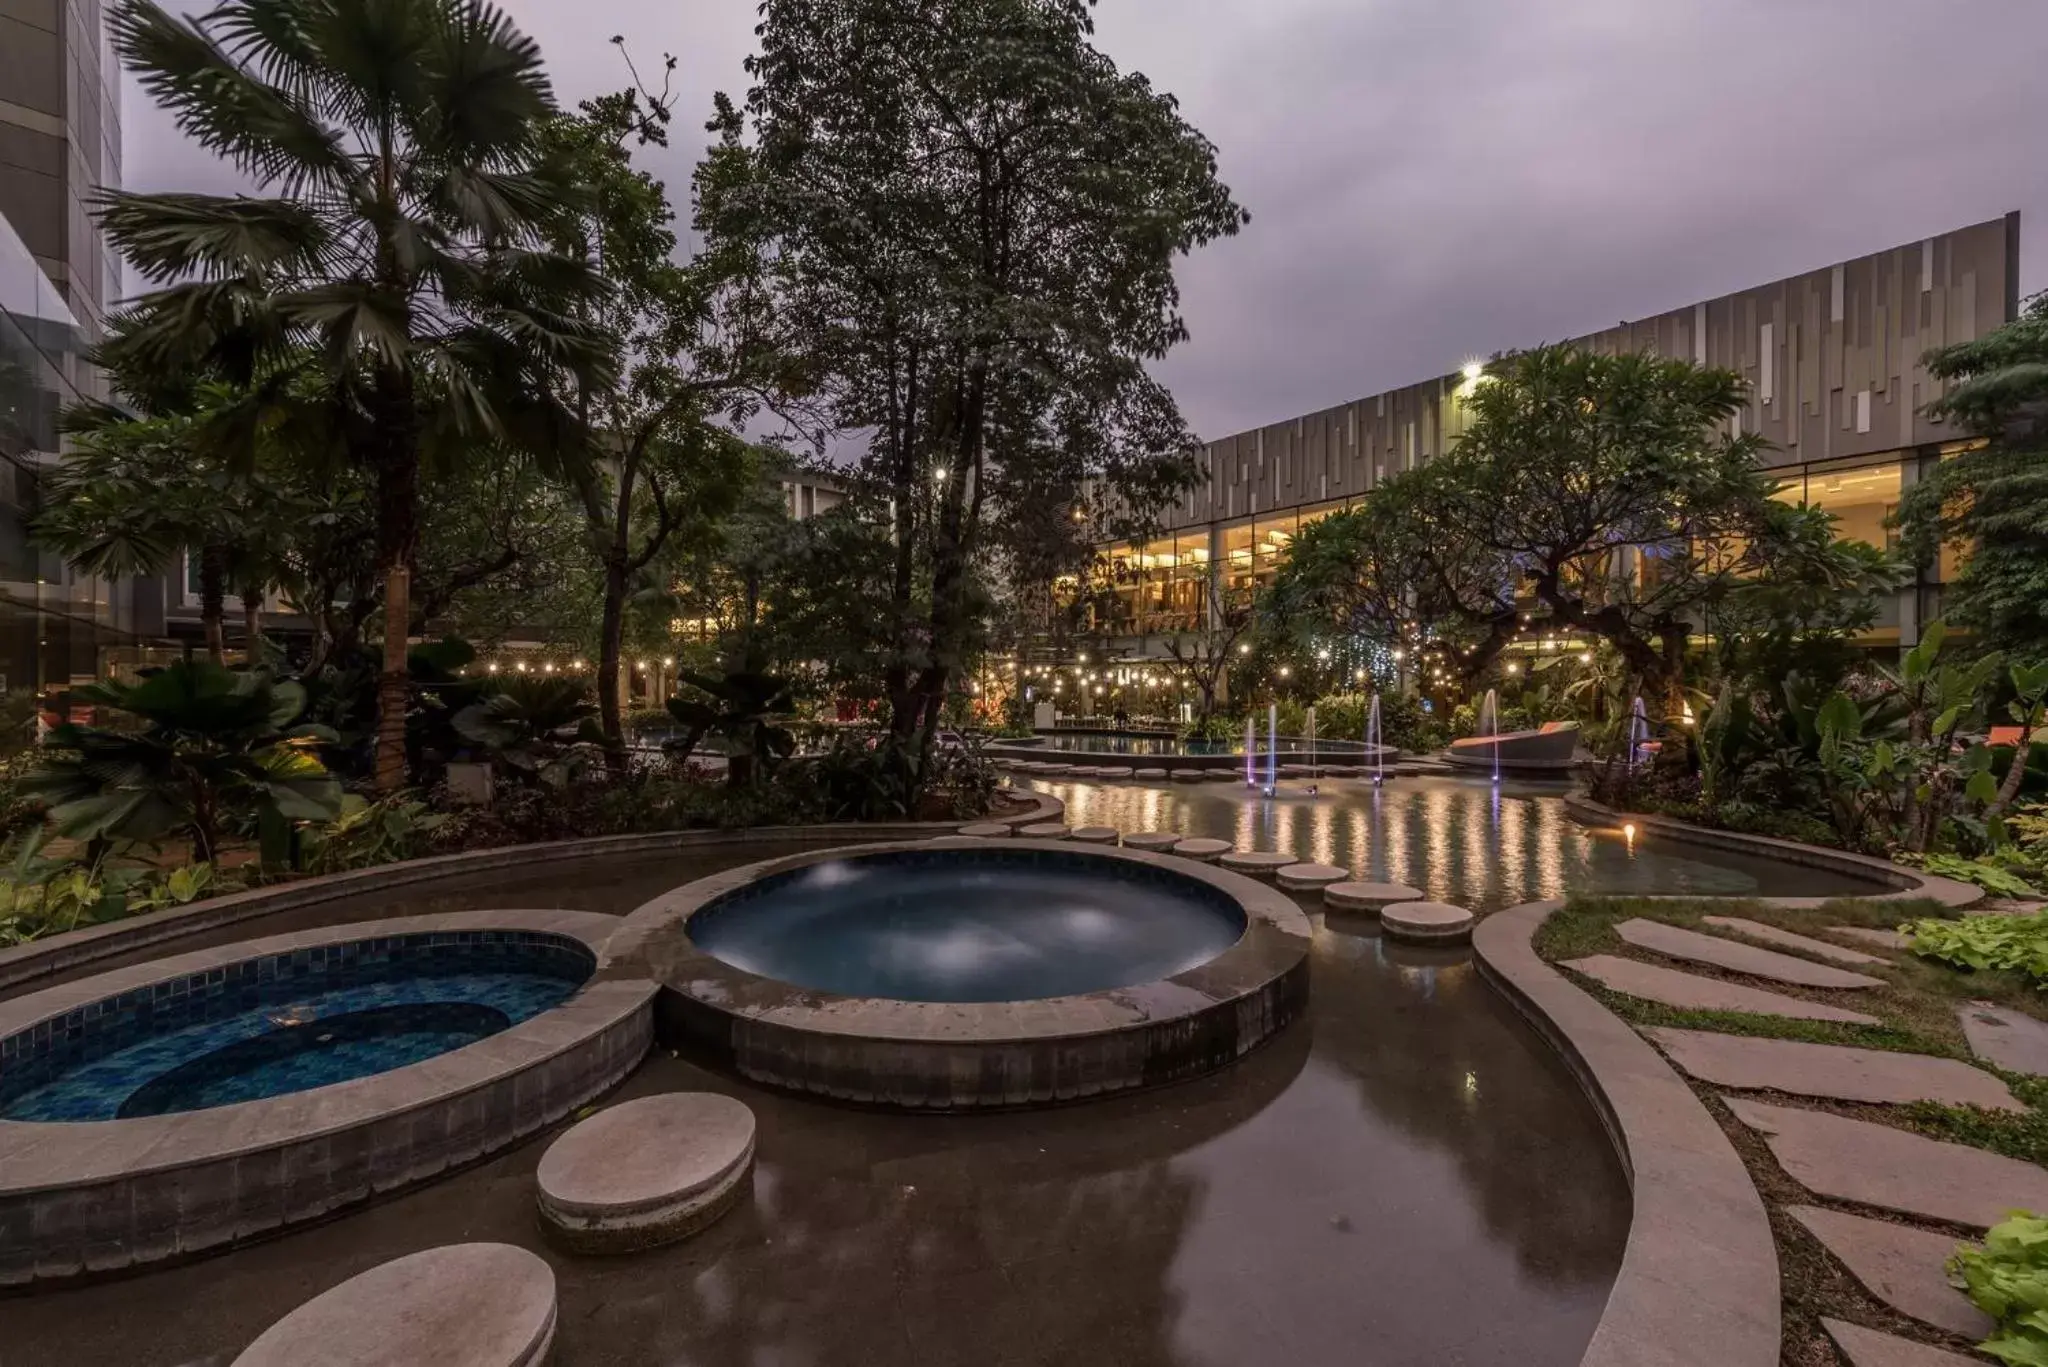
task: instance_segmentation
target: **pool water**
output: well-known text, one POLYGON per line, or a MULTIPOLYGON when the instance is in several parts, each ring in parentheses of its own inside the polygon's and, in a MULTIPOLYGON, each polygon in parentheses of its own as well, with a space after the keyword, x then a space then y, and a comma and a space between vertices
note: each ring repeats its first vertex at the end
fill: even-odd
POLYGON ((145 1023, 87 1031, 75 1056, 39 1067, 48 1080, 0 1089, 0 1120, 86 1122, 176 1113, 300 1092, 403 1067, 475 1042, 559 1004, 576 991, 590 967, 571 953, 527 951, 429 957, 403 953, 372 961, 350 961, 334 970, 271 978, 239 990, 215 993, 184 1007, 175 998, 145 1023))
POLYGON ((846 995, 935 1002, 991 1002, 1059 997, 1157 981, 1209 961, 1238 941, 1247 923, 1234 901, 1205 883, 1170 871, 1062 851, 913 851, 832 861, 763 880, 718 900, 689 919, 688 934, 699 949, 737 968, 799 986, 846 995))
MULTIPOLYGON (((997 745, 1046 751, 1159 757, 1237 755, 1245 753, 1242 740, 1183 740, 1175 736, 1102 733, 1052 733, 1042 733, 1034 740, 1003 741, 997 745)), ((1314 749, 1320 755, 1363 754, 1370 748, 1359 741, 1317 739, 1314 749)), ((1303 738, 1280 737, 1272 749, 1288 755, 1307 754, 1310 744, 1303 738)), ((1265 755, 1269 747, 1264 731, 1258 734, 1258 752, 1265 755)))

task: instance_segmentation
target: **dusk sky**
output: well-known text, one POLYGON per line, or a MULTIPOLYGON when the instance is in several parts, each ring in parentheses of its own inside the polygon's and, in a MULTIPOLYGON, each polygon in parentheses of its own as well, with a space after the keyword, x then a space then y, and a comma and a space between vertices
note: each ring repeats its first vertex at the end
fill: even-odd
MULTIPOLYGON (((1208 439, 1446 372, 1470 356, 1585 332, 2020 209, 2024 292, 2048 287, 2048 0, 1102 0, 1099 43, 1121 66, 1145 71, 1220 148, 1222 175, 1255 217, 1247 231, 1182 265, 1191 340, 1160 368, 1192 423, 1208 439)), ((681 195, 714 89, 743 93, 756 7, 748 0, 512 0, 506 6, 543 45, 565 103, 623 84, 625 73, 609 37, 623 33, 644 70, 677 53, 677 145, 655 169, 681 195)), ((124 93, 127 181, 132 188, 227 188, 233 176, 182 139, 131 84, 124 93)))

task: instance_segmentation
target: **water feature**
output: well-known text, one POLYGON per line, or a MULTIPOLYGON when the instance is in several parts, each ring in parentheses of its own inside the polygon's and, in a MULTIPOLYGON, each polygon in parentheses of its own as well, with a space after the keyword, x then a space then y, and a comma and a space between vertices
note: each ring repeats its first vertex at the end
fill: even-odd
POLYGON ((1489 688, 1483 698, 1479 716, 1480 734, 1491 740, 1492 780, 1497 785, 1501 778, 1498 721, 1497 689, 1489 688))
POLYGON ((1241 939, 1247 923, 1240 906, 1215 887, 1173 870, 1082 853, 994 849, 894 851, 833 860, 762 879, 711 903, 691 918, 688 935, 699 950, 740 969, 805 988, 849 995, 932 1002, 997 1002, 1066 996, 1155 982, 1211 960, 1241 939))
POLYGON ((1267 770, 1265 793, 1271 797, 1277 790, 1277 756, 1278 752, 1277 719, 1277 703, 1269 704, 1268 731, 1267 770))
POLYGON ((1639 694, 1633 700, 1628 727, 1628 763, 1631 768, 1638 766, 1647 756, 1652 733, 1644 700, 1639 694))
POLYGON ((1376 691, 1370 697, 1364 740, 1372 757, 1373 780, 1376 787, 1384 783, 1385 750, 1382 739, 1381 706, 1380 694, 1376 691))
POLYGON ((1256 751, 1255 720, 1248 714, 1245 721, 1245 733, 1244 746, 1246 787, 1257 787, 1256 768, 1256 751))
POLYGON ((1316 763, 1316 708, 1312 705, 1306 709, 1306 721, 1305 728, 1308 752, 1308 764, 1313 767, 1316 763))

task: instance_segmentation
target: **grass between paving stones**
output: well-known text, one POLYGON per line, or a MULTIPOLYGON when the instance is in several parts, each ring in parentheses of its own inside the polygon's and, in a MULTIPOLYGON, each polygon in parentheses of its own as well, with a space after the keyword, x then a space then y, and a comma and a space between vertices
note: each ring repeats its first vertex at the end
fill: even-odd
MULTIPOLYGON (((1958 915, 1933 903, 1844 900, 1813 908, 1781 908, 1753 902, 1581 898, 1549 917, 1534 941, 1540 957, 1553 962, 1603 953, 1863 1011, 1882 1021, 1874 1027, 1729 1012, 1671 1008, 1628 996, 1582 978, 1574 980, 1610 1010, 1637 1027, 1661 1026, 1961 1058, 1998 1075, 2029 1110, 2013 1113, 1925 1102, 1899 1106, 1864 1105, 1771 1093, 1751 1093, 1760 1100, 1872 1121, 2048 1166, 2048 1079, 2005 1073, 1973 1058, 1954 1013, 1962 1002, 1982 999, 2048 1018, 2048 1000, 2021 976, 2007 973, 1966 973, 1912 955, 1853 944, 1883 961, 1857 969, 1885 982, 1880 988, 1834 991, 1777 984, 1661 956, 1626 943, 1612 928, 1633 915, 1736 940, 1742 936, 1700 924, 1705 915, 1739 916, 1827 941, 1828 925, 1891 927, 1920 917, 1958 915)), ((1781 1367, 1835 1367, 1841 1360, 1819 1321, 1824 1317, 1843 1319, 1965 1354, 1974 1344, 1906 1318, 1871 1296, 1785 1209, 1793 1204, 1819 1205, 1921 1229, 1929 1226, 1889 1212, 1816 1197, 1782 1170, 1761 1137, 1733 1117, 1715 1089, 1681 1074, 1742 1158, 1768 1210, 1779 1253, 1783 1320, 1781 1367)), ((1781 945, 1742 940, 1795 957, 1808 957, 1781 945)))

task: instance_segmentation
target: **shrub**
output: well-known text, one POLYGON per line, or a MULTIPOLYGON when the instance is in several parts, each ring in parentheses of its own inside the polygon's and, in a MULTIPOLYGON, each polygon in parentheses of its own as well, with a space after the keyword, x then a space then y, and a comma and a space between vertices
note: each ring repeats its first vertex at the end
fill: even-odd
POLYGON ((1908 946, 1915 954, 1970 970, 2009 970, 2022 973, 2041 987, 2048 988, 2048 916, 2038 914, 2030 916, 1980 916, 1951 920, 1922 919, 1905 927, 1908 946))
POLYGON ((1980 1345, 1980 1350, 2014 1367, 2048 1367, 2048 1220, 2023 1211, 2013 1211, 2005 1221, 1988 1231, 1982 1251, 1964 1246, 1947 1263, 1952 1282, 1999 1325, 1993 1337, 1980 1345))

